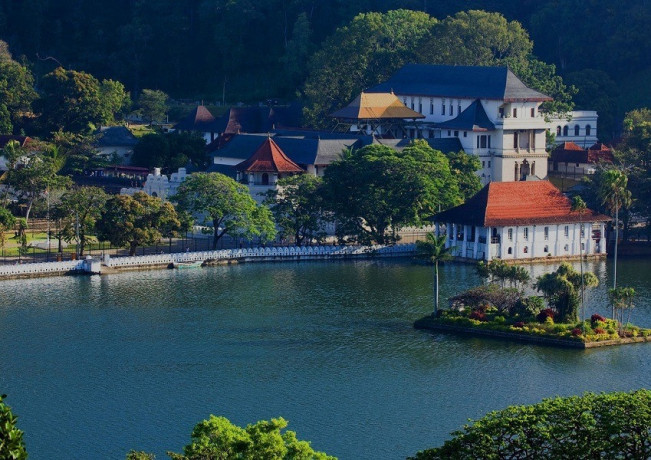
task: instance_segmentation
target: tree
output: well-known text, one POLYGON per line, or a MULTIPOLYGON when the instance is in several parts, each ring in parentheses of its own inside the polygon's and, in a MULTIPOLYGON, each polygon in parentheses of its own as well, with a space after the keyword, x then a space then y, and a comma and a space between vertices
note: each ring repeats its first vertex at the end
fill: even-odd
POLYGON ((58 215, 63 217, 62 221, 63 225, 62 232, 62 236, 67 242, 76 241, 79 257, 83 256, 88 240, 88 234, 94 231, 96 223, 100 219, 105 208, 108 196, 101 188, 95 187, 80 187, 68 191, 64 193, 58 206, 59 210, 58 215))
POLYGON ((219 239, 226 234, 233 236, 242 236, 248 238, 259 237, 264 241, 271 241, 275 236, 276 232, 270 211, 267 207, 258 205, 250 195, 247 187, 222 174, 216 173, 195 173, 186 179, 179 187, 176 194, 171 199, 177 202, 179 210, 197 215, 205 213, 207 219, 213 224, 213 239, 212 248, 216 250, 219 239))
POLYGON ((338 29, 311 58, 309 65, 309 74, 302 92, 307 100, 304 114, 307 124, 311 126, 323 125, 327 114, 345 105, 364 89, 387 79, 398 69, 407 63, 415 61, 415 52, 419 44, 428 34, 436 20, 425 13, 407 10, 397 10, 384 13, 363 13, 358 15, 347 25, 338 29))
POLYGON ((554 101, 543 103, 542 110, 554 113, 563 113, 572 109, 572 97, 575 92, 574 88, 565 86, 561 77, 556 74, 556 67, 536 59, 532 54, 533 44, 526 30, 516 21, 507 21, 502 14, 477 10, 460 12, 435 24, 432 28, 430 37, 421 43, 418 53, 419 62, 430 64, 487 66, 508 66, 525 84, 554 98, 554 101))
POLYGON ((427 258, 434 266, 434 315, 438 315, 439 307, 439 262, 443 262, 452 259, 452 248, 446 247, 447 237, 446 235, 437 236, 432 233, 427 233, 425 241, 417 241, 416 244, 417 250, 421 257, 427 258))
POLYGON ((517 288, 526 283, 531 279, 529 273, 524 267, 513 265, 511 265, 500 259, 492 259, 487 263, 483 261, 479 261, 476 266, 477 273, 483 278, 489 279, 492 282, 499 281, 502 288, 504 288, 506 281, 509 281, 510 285, 517 288))
POLYGON ((191 443, 185 446, 183 454, 167 453, 173 460, 228 459, 321 460, 335 460, 335 458, 313 450, 308 441, 299 441, 293 431, 283 431, 289 423, 282 418, 272 419, 268 421, 260 421, 242 428, 231 423, 228 419, 211 415, 209 419, 199 423, 194 427, 191 437, 191 443))
POLYGON ((459 189, 464 201, 475 195, 482 187, 481 181, 479 177, 475 172, 481 168, 481 162, 477 156, 472 154, 468 154, 463 151, 453 152, 447 154, 449 161, 452 174, 456 177, 456 180, 459 185, 459 189))
POLYGON ((10 211, 3 206, 0 205, 0 250, 4 251, 4 247, 6 243, 6 237, 5 233, 9 230, 14 228, 16 222, 15 218, 10 211))
POLYGON ((128 246, 130 255, 135 255, 137 247, 156 243, 162 236, 160 228, 180 228, 181 223, 173 206, 168 202, 164 202, 159 198, 150 196, 142 192, 137 192, 132 196, 120 195, 111 197, 106 203, 106 207, 96 224, 98 238, 109 241, 116 246, 128 246))
POLYGON ((17 142, 13 141, 3 150, 8 158, 8 169, 5 183, 11 187, 18 200, 23 202, 26 207, 25 217, 28 222, 34 202, 40 198, 51 189, 64 188, 70 183, 70 179, 57 174, 63 164, 64 158, 60 156, 56 147, 46 147, 44 152, 27 151, 17 146, 17 142))
POLYGON ((170 173, 175 171, 179 168, 191 163, 197 167, 202 168, 206 167, 205 141, 202 137, 196 134, 175 132, 170 134, 154 133, 148 134, 140 138, 134 148, 131 164, 150 168, 159 167, 163 168, 164 172, 170 173))
POLYGON ((11 408, 4 403, 5 395, 0 395, 0 459, 5 460, 24 460, 28 458, 23 439, 23 432, 16 427, 17 417, 12 413, 11 408))
POLYGON ((593 273, 589 272, 581 274, 576 272, 570 264, 563 262, 555 272, 545 274, 537 278, 534 288, 541 292, 548 302, 551 307, 555 309, 561 322, 574 322, 578 321, 579 294, 578 289, 582 286, 586 288, 594 287, 598 285, 598 279, 593 273))
POLYGON ((270 207, 276 223, 281 230, 281 234, 285 237, 293 237, 295 244, 300 247, 304 241, 319 240, 325 236, 324 229, 327 220, 325 213, 321 190, 322 184, 322 179, 310 174, 299 174, 278 180, 278 190, 270 190, 264 203, 270 207))
POLYGON ((634 307, 633 301, 636 294, 635 290, 633 288, 625 287, 619 287, 615 288, 608 289, 608 295, 614 312, 613 319, 619 321, 620 325, 620 333, 624 323, 623 314, 624 316, 624 310, 628 310, 628 317, 626 323, 630 323, 630 317, 632 310, 634 307))
POLYGON ((103 123, 111 123, 115 122, 116 118, 121 118, 128 113, 131 107, 132 103, 130 95, 126 90, 124 86, 121 82, 108 79, 101 82, 99 89, 101 104, 101 119, 103 123))
POLYGON ((365 244, 374 243, 383 244, 394 243, 398 238, 397 231, 405 225, 420 225, 440 209, 446 209, 460 203, 462 199, 456 177, 451 173, 448 159, 444 154, 431 148, 425 141, 417 140, 400 153, 385 145, 370 145, 358 150, 345 152, 340 160, 333 162, 326 170, 324 177, 325 202, 337 221, 337 231, 340 237, 348 236, 365 244))
POLYGON ((165 92, 158 90, 144 89, 138 99, 137 106, 137 111, 143 118, 143 119, 151 124, 155 121, 161 121, 165 116, 167 112, 167 104, 168 96, 165 92))
POLYGON ((539 403, 527 406, 510 406, 503 410, 491 412, 477 421, 473 421, 454 433, 452 438, 439 447, 420 452, 410 460, 465 459, 531 458, 542 459, 573 458, 579 459, 598 458, 618 458, 645 459, 651 457, 651 440, 648 433, 651 422, 651 391, 643 389, 628 393, 587 393, 582 396, 561 397, 546 399, 539 403))
POLYGON ((12 134, 16 125, 19 124, 23 115, 31 110, 31 104, 36 99, 37 95, 33 87, 34 81, 31 73, 28 68, 13 60, 5 42, 0 39, 0 46, 4 51, 0 56, 0 134, 12 134))
POLYGON ((573 196, 572 201, 571 210, 579 213, 580 220, 579 221, 581 227, 580 234, 579 249, 580 247, 580 264, 581 286, 580 285, 581 292, 580 296, 581 318, 582 322, 585 318, 584 294, 583 273, 583 257, 584 233, 585 231, 583 221, 583 215, 587 208, 585 201, 579 196, 573 196))
POLYGON ((602 204, 612 213, 614 213, 615 221, 615 237, 613 271, 613 288, 617 288, 617 254, 619 235, 619 210, 623 207, 629 207, 631 203, 631 193, 627 188, 628 179, 625 173, 619 169, 611 168, 603 171, 602 179, 599 185, 599 196, 602 204))

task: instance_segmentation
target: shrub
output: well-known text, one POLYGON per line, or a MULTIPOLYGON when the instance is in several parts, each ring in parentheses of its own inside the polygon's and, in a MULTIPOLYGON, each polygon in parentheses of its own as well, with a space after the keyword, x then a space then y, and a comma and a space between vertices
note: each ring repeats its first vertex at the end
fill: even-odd
POLYGON ((536 317, 538 321, 542 323, 546 322, 547 318, 551 318, 553 322, 553 320, 556 314, 554 310, 549 308, 548 308, 539 312, 539 313, 536 317))
POLYGON ((516 328, 524 328, 525 324, 524 322, 520 321, 515 323, 512 325, 516 328))
POLYGON ((544 324, 548 326, 554 325, 554 321, 553 316, 547 316, 545 319, 544 324))
POLYGON ((607 334, 607 331, 602 328, 598 327, 594 329, 594 332, 599 335, 602 334, 607 334))
POLYGON ((573 328, 571 332, 572 336, 577 337, 581 336, 583 333, 583 331, 582 330, 578 328, 573 328))
POLYGON ((499 316, 495 316, 493 320, 494 322, 499 323, 501 324, 506 322, 506 320, 504 316, 498 315, 499 316))
POLYGON ((535 317, 543 310, 545 305, 542 297, 538 296, 529 296, 531 297, 521 298, 517 304, 510 310, 511 315, 516 315, 528 317, 535 317))
POLYGON ((594 323, 598 321, 604 322, 604 324, 607 320, 606 318, 601 315, 597 314, 593 314, 591 317, 591 322, 594 323))
POLYGON ((472 311, 469 317, 471 319, 484 322, 487 321, 486 314, 483 312, 479 310, 474 310, 476 311, 472 311))

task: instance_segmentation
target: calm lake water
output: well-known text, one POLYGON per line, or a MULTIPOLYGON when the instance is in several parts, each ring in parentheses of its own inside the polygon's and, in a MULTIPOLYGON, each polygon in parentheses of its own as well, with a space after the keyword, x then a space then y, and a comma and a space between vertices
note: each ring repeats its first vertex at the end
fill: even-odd
MULTIPOLYGON (((587 351, 557 349, 478 338, 467 338, 414 330, 411 323, 431 310, 432 268, 405 261, 375 261, 256 264, 208 268, 196 270, 136 272, 99 277, 68 277, 0 282, 0 393, 6 393, 25 436, 30 459, 122 459, 130 448, 149 451, 163 459, 167 450, 180 452, 195 424, 214 413, 241 425, 281 415, 288 420, 300 439, 311 440, 313 447, 344 459, 399 459, 439 444, 468 419, 514 404, 534 403, 544 397, 648 387, 651 382, 650 346, 636 345, 587 351)), ((633 322, 651 328, 651 261, 624 260, 618 270, 620 284, 634 286, 639 294, 633 322)), ((448 264, 441 269, 442 296, 449 296, 479 282, 471 266, 448 264)), ((587 263, 603 284, 587 296, 591 312, 607 313, 605 294, 612 263, 587 263)), ((536 266, 537 274, 556 267, 536 266)))

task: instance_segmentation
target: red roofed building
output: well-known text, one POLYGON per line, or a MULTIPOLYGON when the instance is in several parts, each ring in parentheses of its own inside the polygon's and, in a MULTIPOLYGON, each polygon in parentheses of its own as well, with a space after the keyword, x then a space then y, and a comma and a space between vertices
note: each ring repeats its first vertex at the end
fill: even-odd
POLYGON ((456 256, 468 259, 489 260, 496 258, 516 260, 557 257, 563 259, 577 257, 581 255, 600 256, 606 254, 605 224, 610 218, 590 210, 580 213, 571 209, 571 201, 548 181, 521 181, 517 182, 491 182, 465 203, 434 216, 438 234, 447 233, 449 247, 455 247, 456 256))
POLYGON ((583 148, 573 142, 564 142, 551 151, 551 160, 553 163, 553 171, 563 174, 583 175, 590 174, 594 174, 596 167, 599 163, 612 163, 614 160, 612 150, 604 144, 600 143, 596 143, 588 149, 583 148))
POLYGON ((237 176, 238 181, 248 184, 251 193, 254 197, 270 189, 275 188, 278 180, 291 175, 304 173, 305 170, 292 161, 269 136, 248 159, 236 165, 235 168, 238 171, 237 176))

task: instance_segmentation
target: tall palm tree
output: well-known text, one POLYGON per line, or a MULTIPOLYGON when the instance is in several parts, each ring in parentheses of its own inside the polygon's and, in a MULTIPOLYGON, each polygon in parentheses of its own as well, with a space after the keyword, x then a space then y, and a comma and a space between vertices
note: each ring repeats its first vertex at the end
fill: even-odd
POLYGON ((582 325, 585 318, 584 294, 583 271, 583 238, 582 233, 584 232, 583 223, 583 214, 587 208, 585 201, 578 195, 573 198, 571 210, 579 213, 580 232, 579 236, 580 260, 581 289, 581 295, 580 299, 581 303, 581 317, 582 325))
POLYGON ((450 247, 446 248, 446 235, 437 236, 433 233, 427 233, 424 241, 416 241, 417 250, 420 256, 427 259, 434 264, 434 316, 439 312, 439 271, 438 266, 439 262, 443 262, 452 258, 451 250, 454 248, 450 247))
MULTIPOLYGON (((631 193, 627 188, 628 178, 624 171, 616 168, 612 168, 605 171, 602 175, 602 179, 599 188, 599 197, 602 203, 610 212, 615 214, 615 235, 614 258, 613 281, 613 289, 617 289, 617 258, 618 240, 619 218, 619 209, 623 207, 629 207, 631 204, 631 193)), ((615 313, 613 308, 613 318, 615 313)))

